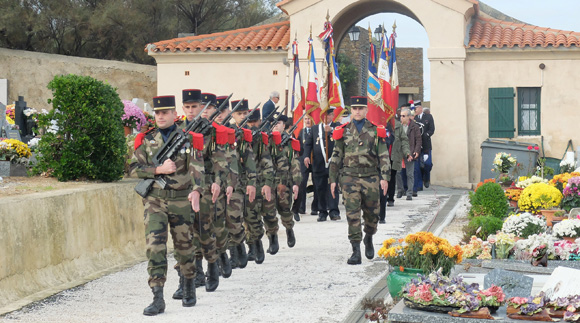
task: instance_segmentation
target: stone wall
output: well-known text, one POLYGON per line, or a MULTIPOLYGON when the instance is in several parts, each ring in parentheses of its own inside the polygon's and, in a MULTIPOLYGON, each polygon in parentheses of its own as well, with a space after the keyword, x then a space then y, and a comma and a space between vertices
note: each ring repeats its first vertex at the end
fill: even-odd
POLYGON ((137 180, 125 180, 117 183, 99 184, 90 184, 83 188, 69 189, 11 197, 0 198, 0 270, 0 314, 15 310, 31 302, 39 300, 65 289, 79 285, 109 272, 145 260, 145 245, 143 217, 143 205, 141 199, 133 190, 137 180))
POLYGON ((423 101, 424 90, 423 73, 423 48, 396 48, 397 59, 397 63, 399 75, 399 87, 412 87, 419 88, 419 94, 413 94, 413 99, 423 101))
POLYGON ((46 101, 52 97, 51 91, 47 89, 48 83, 57 75, 75 74, 92 77, 107 83, 116 88, 120 98, 130 100, 134 98, 141 98, 150 103, 151 98, 157 95, 157 73, 156 66, 137 64, 115 61, 94 59, 33 52, 0 48, 0 79, 8 79, 8 105, 18 100, 18 96, 23 96, 29 107, 48 109, 52 108, 46 101))

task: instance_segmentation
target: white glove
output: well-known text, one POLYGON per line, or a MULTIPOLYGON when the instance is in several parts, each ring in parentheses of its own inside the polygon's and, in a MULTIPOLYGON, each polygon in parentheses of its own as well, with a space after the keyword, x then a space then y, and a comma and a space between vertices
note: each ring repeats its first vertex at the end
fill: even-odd
POLYGON ((429 155, 428 154, 424 154, 423 157, 424 162, 426 162, 428 159, 429 155))

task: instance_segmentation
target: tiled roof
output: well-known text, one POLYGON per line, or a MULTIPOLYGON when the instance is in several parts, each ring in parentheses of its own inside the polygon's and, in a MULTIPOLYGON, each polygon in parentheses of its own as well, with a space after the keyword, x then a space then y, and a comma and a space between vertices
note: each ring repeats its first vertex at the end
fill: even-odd
POLYGON ((491 47, 501 48, 505 47, 510 48, 517 47, 522 48, 526 46, 534 47, 541 47, 545 48, 549 46, 557 47, 561 46, 568 47, 574 46, 580 48, 580 33, 571 31, 558 30, 520 23, 504 21, 492 18, 478 16, 474 17, 474 22, 470 30, 468 48, 493 48, 491 47))
POLYGON ((186 37, 156 42, 152 44, 148 44, 145 49, 146 51, 150 50, 154 52, 179 51, 184 52, 189 51, 194 52, 199 51, 203 52, 210 51, 230 50, 235 51, 260 50, 287 50, 290 38, 290 22, 287 20, 280 22, 217 33, 186 37))

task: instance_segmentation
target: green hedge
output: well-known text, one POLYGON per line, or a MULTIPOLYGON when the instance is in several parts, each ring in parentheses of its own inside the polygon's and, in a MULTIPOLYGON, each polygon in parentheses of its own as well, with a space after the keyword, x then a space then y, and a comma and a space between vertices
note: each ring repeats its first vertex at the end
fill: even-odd
POLYGON ((63 181, 80 179, 99 180, 107 182, 122 179, 124 166, 125 142, 124 133, 121 118, 124 112, 124 107, 115 89, 109 85, 90 77, 74 75, 57 76, 48 84, 48 88, 53 91, 53 100, 49 99, 48 103, 53 105, 53 109, 46 115, 39 117, 39 126, 48 130, 39 143, 39 154, 38 163, 35 168, 35 172, 45 172, 63 181))
POLYGON ((470 217, 483 215, 486 216, 492 216, 501 219, 506 218, 508 211, 508 201, 503 190, 499 184, 491 182, 488 182, 479 187, 474 193, 470 192, 469 198, 472 206, 469 212, 470 217))

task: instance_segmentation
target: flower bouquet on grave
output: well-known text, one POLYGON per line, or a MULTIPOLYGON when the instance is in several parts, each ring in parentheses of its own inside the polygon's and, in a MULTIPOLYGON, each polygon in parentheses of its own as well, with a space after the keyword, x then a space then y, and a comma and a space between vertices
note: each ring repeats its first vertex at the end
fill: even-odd
POLYGON ((556 256, 554 244, 557 239, 551 234, 542 233, 540 234, 535 234, 530 236, 526 239, 520 240, 515 243, 514 252, 514 258, 520 260, 532 260, 534 251, 538 246, 543 245, 547 247, 546 251, 548 259, 555 259, 556 256))
POLYGON ((528 297, 513 297, 507 300, 507 316, 512 319, 535 321, 552 321, 552 319, 549 315, 546 309, 543 309, 549 300, 545 296, 543 292, 541 292, 537 295, 528 297))
POLYGON ((548 258, 547 249, 546 245, 543 244, 533 249, 532 256, 531 264, 534 266, 540 266, 547 267, 547 260, 548 258))
POLYGON ((500 174, 507 174, 510 170, 517 162, 516 158, 511 156, 511 154, 508 154, 504 152, 500 152, 496 154, 496 155, 493 162, 493 167, 492 171, 496 172, 500 174))
POLYGON ((500 231, 498 231, 495 235, 491 235, 488 237, 488 241, 495 246, 496 258, 499 259, 507 259, 511 251, 515 245, 515 237, 513 234, 507 233, 500 231))
POLYGON ((575 296, 562 297, 551 300, 546 304, 546 308, 549 315, 553 318, 562 318, 569 317, 564 321, 576 321, 580 320, 580 295, 573 295, 575 296))
POLYGON ((538 216, 527 212, 523 213, 512 214, 504 220, 501 231, 505 233, 512 234, 516 237, 526 239, 531 235, 546 232, 547 228, 546 222, 542 215, 538 216))
POLYGON ((580 219, 566 219, 554 225, 553 230, 553 234, 560 239, 564 239, 572 241, 580 237, 580 219))
POLYGON ((578 177, 573 177, 569 179, 567 184, 563 190, 563 197, 561 201, 561 208, 569 212, 573 208, 580 207, 580 177, 576 176, 578 177))
POLYGON ((554 243, 555 255, 558 259, 563 260, 580 260, 580 240, 579 243, 566 240, 559 240, 554 243))

